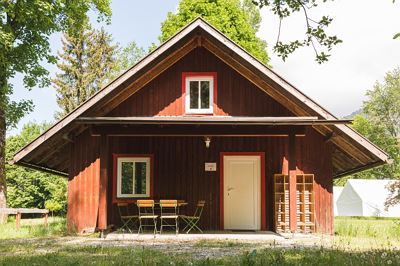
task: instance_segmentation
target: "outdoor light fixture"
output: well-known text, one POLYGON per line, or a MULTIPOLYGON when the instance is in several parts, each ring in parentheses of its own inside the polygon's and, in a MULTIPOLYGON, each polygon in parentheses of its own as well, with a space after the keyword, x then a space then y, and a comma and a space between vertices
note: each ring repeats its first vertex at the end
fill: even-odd
POLYGON ((210 147, 211 139, 210 137, 205 137, 204 140, 206 147, 207 148, 209 148, 210 147))

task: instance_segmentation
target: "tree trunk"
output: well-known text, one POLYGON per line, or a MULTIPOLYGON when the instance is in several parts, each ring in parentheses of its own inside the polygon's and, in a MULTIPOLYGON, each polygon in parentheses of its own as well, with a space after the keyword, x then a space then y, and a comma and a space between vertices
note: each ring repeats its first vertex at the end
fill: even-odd
MULTIPOLYGON (((5 147, 6 133, 5 108, 0 107, 0 112, 0 208, 5 208, 6 206, 6 187, 7 189, 6 183, 5 162, 5 147)), ((0 213, 0 224, 5 222, 7 217, 7 215, 3 214, 0 213)), ((0 106, 4 106, 4 105, 0 103, 0 106)), ((4 98, 1 95, 0 98, 4 98)))
MULTIPOLYGON (((5 155, 6 130, 6 117, 7 95, 8 88, 7 85, 7 78, 4 76, 6 72, 6 68, 1 67, 0 72, 1 70, 0 77, 0 208, 4 208, 7 207, 6 200, 6 191, 7 187, 6 184, 5 161, 6 160, 5 155)), ((0 224, 6 222, 7 216, 6 214, 0 214, 0 224)))

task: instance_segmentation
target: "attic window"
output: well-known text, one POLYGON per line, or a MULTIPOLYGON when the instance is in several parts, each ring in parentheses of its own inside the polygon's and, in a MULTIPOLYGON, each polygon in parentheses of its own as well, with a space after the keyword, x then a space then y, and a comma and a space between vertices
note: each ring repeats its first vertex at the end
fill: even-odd
POLYGON ((185 112, 188 114, 213 114, 213 107, 215 98, 214 96, 216 92, 216 73, 183 73, 183 84, 185 96, 185 112))

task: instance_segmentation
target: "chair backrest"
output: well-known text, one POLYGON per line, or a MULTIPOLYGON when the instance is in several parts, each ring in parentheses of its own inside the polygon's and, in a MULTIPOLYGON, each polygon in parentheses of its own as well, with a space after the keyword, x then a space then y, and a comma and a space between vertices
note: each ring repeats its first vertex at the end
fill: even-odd
POLYGON ((130 214, 129 211, 129 207, 128 203, 117 203, 117 205, 120 217, 127 216, 130 214))
POLYGON ((160 200, 161 217, 164 214, 174 215, 177 215, 178 200, 160 200))
POLYGON ((154 215, 154 200, 137 200, 136 205, 137 203, 138 208, 139 216, 145 214, 150 214, 154 215))
POLYGON ((195 209, 194 217, 199 218, 201 217, 205 204, 205 200, 199 200, 196 206, 196 211, 195 209))
POLYGON ((160 207, 164 207, 164 208, 168 207, 170 208, 174 208, 178 206, 178 201, 176 200, 160 200, 160 207))

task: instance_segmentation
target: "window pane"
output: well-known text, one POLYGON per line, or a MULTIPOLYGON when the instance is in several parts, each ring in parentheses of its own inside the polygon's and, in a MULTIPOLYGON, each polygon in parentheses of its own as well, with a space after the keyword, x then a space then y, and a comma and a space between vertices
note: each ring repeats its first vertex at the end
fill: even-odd
POLYGON ((133 194, 133 163, 131 162, 122 162, 121 169, 122 169, 121 176, 121 194, 133 194))
POLYGON ((210 82, 208 81, 201 81, 201 108, 203 109, 207 109, 209 108, 210 100, 210 82))
POLYGON ((198 99, 199 93, 199 85, 198 81, 190 81, 190 108, 193 109, 198 109, 199 107, 198 99))
POLYGON ((135 194, 146 194, 146 162, 136 162, 135 165, 135 176, 136 180, 135 185, 135 194))

